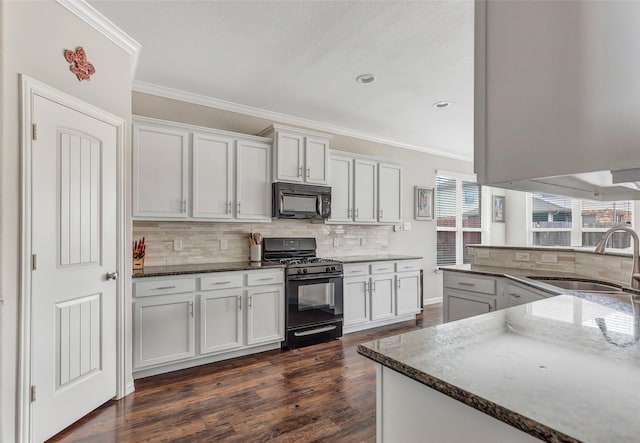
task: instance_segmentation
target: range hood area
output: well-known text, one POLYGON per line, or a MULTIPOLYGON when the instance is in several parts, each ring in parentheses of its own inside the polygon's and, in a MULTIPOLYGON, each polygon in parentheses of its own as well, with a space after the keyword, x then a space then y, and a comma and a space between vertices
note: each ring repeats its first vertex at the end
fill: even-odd
POLYGON ((605 201, 630 200, 640 200, 640 168, 612 171, 598 171, 515 181, 493 184, 493 186, 522 191, 555 194, 581 199, 605 201))

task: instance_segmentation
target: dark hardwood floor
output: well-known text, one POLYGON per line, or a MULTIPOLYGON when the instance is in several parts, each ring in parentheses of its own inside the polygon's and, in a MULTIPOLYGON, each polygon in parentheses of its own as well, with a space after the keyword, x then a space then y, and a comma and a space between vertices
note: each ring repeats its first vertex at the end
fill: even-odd
POLYGON ((375 368, 373 362, 357 353, 356 348, 359 343, 442 323, 442 304, 426 306, 424 312, 417 320, 347 335, 340 340, 288 351, 276 350, 137 380, 135 393, 117 401, 110 401, 50 440, 57 442, 136 442, 154 441, 215 442, 219 441, 242 442, 375 442, 375 368))

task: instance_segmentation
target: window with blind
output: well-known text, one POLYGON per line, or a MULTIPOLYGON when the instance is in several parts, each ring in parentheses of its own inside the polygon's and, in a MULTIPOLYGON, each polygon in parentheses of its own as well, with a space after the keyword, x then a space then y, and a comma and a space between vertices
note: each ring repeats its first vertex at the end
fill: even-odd
POLYGON ((436 176, 436 212, 437 234, 437 265, 453 265, 471 262, 466 246, 470 244, 480 244, 482 239, 482 189, 478 184, 457 178, 442 176, 436 176))
MULTIPOLYGON (((532 244, 539 246, 573 246, 594 247, 600 240, 607 229, 618 225, 632 226, 633 212, 633 205, 631 201, 613 201, 607 202, 583 200, 574 200, 567 197, 532 193, 531 198, 531 220, 532 244)), ((631 239, 629 234, 625 232, 618 232, 613 234, 607 246, 611 248, 625 249, 631 247, 631 239)))

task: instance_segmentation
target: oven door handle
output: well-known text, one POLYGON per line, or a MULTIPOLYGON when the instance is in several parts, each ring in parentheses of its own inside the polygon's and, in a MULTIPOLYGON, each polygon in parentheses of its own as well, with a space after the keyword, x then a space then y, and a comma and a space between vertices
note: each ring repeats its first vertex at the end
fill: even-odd
POLYGON ((314 280, 329 279, 342 278, 344 273, 335 273, 333 274, 316 274, 294 275, 288 276, 287 279, 289 281, 301 281, 314 280))

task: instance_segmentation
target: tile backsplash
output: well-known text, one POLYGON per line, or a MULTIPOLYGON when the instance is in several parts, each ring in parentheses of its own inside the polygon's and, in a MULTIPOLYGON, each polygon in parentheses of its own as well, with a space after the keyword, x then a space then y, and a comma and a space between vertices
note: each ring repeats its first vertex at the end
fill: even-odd
POLYGON ((392 226, 347 225, 332 225, 301 220, 274 220, 270 223, 235 223, 170 221, 133 221, 133 239, 137 240, 144 236, 147 244, 145 266, 191 264, 210 263, 247 260, 249 256, 249 243, 248 236, 251 231, 261 233, 263 237, 313 237, 317 239, 317 255, 325 257, 341 257, 359 255, 379 255, 388 253, 389 235, 392 231, 392 226), (174 240, 182 240, 182 251, 174 251, 174 240), (221 250, 221 241, 226 241, 227 249, 221 250))

